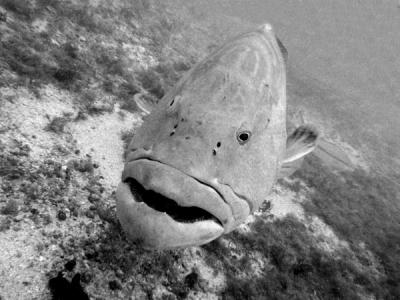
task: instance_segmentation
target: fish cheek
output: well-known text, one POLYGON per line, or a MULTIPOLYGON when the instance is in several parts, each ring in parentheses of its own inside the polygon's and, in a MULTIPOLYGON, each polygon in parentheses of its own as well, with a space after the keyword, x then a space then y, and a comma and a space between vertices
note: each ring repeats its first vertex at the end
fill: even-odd
POLYGON ((242 171, 247 168, 247 157, 248 151, 246 145, 241 145, 237 142, 236 138, 236 134, 232 134, 229 141, 218 140, 213 150, 213 160, 212 164, 216 167, 216 175, 219 180, 228 184, 232 187, 238 184, 235 181, 236 177, 239 181, 243 180, 242 175, 242 171), (217 147, 218 144, 221 147, 217 147))
MULTIPOLYGON (((212 159, 211 164, 215 169, 215 176, 220 180, 225 181, 227 174, 231 174, 233 172, 232 167, 237 163, 236 159, 237 157, 234 152, 234 150, 229 144, 225 146, 228 143, 224 143, 224 146, 217 147, 217 144, 212 151, 212 159)), ((221 145, 223 143, 219 142, 221 145)))
POLYGON ((245 197, 251 202, 250 204, 252 211, 257 210, 263 201, 265 196, 268 194, 271 188, 276 171, 276 161, 274 158, 274 150, 269 156, 268 152, 272 149, 266 144, 271 143, 269 136, 253 136, 253 137, 249 144, 237 151, 237 155, 230 156, 227 162, 231 167, 230 171, 223 180, 233 188, 236 193, 245 197))

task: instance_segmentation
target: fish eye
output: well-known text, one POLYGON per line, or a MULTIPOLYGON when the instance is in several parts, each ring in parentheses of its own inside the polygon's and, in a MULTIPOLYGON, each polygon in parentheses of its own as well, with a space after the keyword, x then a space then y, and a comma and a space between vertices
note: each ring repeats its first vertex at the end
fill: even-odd
POLYGON ((237 133, 237 139, 239 143, 240 144, 242 145, 249 141, 249 140, 251 136, 251 132, 249 131, 241 131, 237 133))

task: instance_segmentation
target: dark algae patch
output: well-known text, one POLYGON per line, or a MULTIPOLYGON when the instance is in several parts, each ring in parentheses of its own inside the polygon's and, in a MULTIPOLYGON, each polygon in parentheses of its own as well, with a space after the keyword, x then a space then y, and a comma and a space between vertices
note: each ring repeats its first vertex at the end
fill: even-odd
POLYGON ((52 294, 52 300, 89 300, 89 297, 84 290, 80 283, 81 276, 79 273, 75 274, 71 281, 68 281, 63 275, 60 271, 57 276, 49 280, 48 285, 50 290, 52 294))
MULTIPOLYGON (((308 186, 312 187, 311 200, 305 206, 306 211, 323 219, 325 223, 332 227, 339 236, 349 242, 353 251, 361 255, 368 249, 378 258, 383 276, 378 280, 378 284, 369 289, 379 299, 400 299, 400 254, 399 250, 400 240, 400 187, 393 182, 397 177, 389 178, 372 172, 368 173, 362 170, 356 170, 352 172, 342 172, 339 176, 328 171, 317 157, 311 157, 306 160, 302 168, 294 175, 306 182, 308 186), (360 246, 365 243, 365 247, 360 246)), ((363 278, 358 278, 357 283, 364 286, 367 281, 363 278)), ((365 264, 371 263, 367 260, 365 264)))
POLYGON ((317 246, 315 240, 310 234, 304 224, 294 217, 289 217, 273 222, 266 222, 262 217, 258 217, 251 227, 251 231, 247 233, 233 232, 228 237, 228 242, 234 244, 241 257, 239 258, 222 243, 215 241, 202 247, 208 252, 207 263, 211 266, 215 266, 226 274, 226 286, 221 295, 223 299, 309 299, 314 296, 320 299, 363 299, 364 291, 380 291, 379 282, 367 269, 360 267, 350 252, 342 250, 334 254, 326 252, 317 246), (265 265, 258 274, 254 274, 254 251, 259 252, 265 265))

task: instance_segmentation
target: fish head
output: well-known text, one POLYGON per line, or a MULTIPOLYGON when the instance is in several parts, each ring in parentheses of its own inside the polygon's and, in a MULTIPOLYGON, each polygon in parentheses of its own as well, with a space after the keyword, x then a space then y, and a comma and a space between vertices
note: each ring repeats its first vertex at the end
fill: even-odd
POLYGON ((254 31, 242 35, 228 42, 196 65, 160 101, 135 134, 128 148, 126 163, 117 193, 117 211, 119 219, 129 238, 141 240, 146 248, 172 248, 204 244, 234 229, 261 205, 276 179, 285 150, 286 140, 286 86, 285 63, 281 50, 271 26, 267 24, 254 31))

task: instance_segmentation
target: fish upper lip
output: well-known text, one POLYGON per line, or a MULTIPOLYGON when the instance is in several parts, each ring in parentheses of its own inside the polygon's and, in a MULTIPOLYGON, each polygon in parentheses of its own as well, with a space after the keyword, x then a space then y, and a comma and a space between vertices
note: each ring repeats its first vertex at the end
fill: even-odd
MULTIPOLYGON (((228 203, 223 194, 211 184, 210 184, 183 171, 177 168, 159 160, 152 158, 154 157, 148 156, 140 156, 126 162, 129 163, 139 160, 144 159, 156 162, 167 166, 177 171, 182 173, 187 176, 192 178, 201 184, 205 185, 214 190, 221 198, 227 205, 228 203)), ((241 196, 237 195, 229 185, 225 184, 223 185, 225 185, 232 189, 232 192, 236 194, 239 198, 243 198, 241 196)), ((218 183, 220 183, 219 180, 218 183)))
MULTIPOLYGON (((229 208, 230 210, 230 215, 232 219, 233 217, 233 213, 232 208, 227 201, 224 196, 216 187, 211 184, 201 180, 175 167, 156 159, 150 155, 145 155, 141 154, 141 155, 136 156, 132 159, 129 160, 129 156, 126 162, 126 164, 127 164, 135 162, 135 161, 144 160, 155 162, 161 164, 170 168, 191 178, 200 184, 210 188, 211 189, 216 193, 229 208)), ((222 226, 226 229, 225 230, 229 229, 230 232, 232 225, 234 222, 234 220, 228 221, 227 223, 215 216, 213 212, 209 212, 217 218, 221 224, 226 224, 222 226)), ((235 193, 229 185, 223 184, 230 188, 234 194, 241 198, 243 198, 235 193)), ((123 175, 122 180, 123 182, 128 176, 123 175)), ((248 203, 246 199, 245 201, 248 203)))

